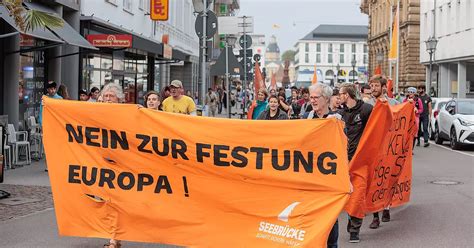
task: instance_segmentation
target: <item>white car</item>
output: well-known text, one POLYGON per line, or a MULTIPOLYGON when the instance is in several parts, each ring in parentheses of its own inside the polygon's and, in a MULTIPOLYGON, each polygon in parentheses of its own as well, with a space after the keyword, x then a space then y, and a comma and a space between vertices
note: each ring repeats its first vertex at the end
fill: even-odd
POLYGON ((453 98, 432 98, 432 113, 430 117, 429 130, 429 136, 431 140, 434 140, 435 136, 435 126, 440 110, 445 106, 447 102, 451 100, 453 98))
POLYGON ((442 144, 444 140, 449 140, 452 149, 459 149, 463 144, 470 145, 474 145, 474 99, 453 99, 448 101, 444 108, 441 108, 435 127, 435 142, 438 144, 442 144))

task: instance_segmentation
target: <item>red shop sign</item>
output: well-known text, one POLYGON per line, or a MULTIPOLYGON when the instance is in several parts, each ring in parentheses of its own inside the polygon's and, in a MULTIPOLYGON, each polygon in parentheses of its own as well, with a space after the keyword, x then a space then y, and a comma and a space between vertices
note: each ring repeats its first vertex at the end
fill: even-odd
POLYGON ((98 47, 112 47, 116 48, 118 47, 123 48, 127 48, 132 46, 132 35, 127 35, 123 34, 119 35, 107 34, 96 34, 92 35, 87 35, 87 39, 93 46, 98 47))

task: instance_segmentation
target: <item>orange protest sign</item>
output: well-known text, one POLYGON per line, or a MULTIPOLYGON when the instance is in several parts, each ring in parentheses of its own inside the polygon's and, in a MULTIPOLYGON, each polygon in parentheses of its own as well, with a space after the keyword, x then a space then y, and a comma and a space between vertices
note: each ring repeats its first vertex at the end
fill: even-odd
POLYGON ((59 232, 62 235, 86 237, 113 238, 123 240, 163 243, 197 247, 325 247, 329 232, 348 199, 350 186, 347 162, 347 146, 342 123, 336 119, 293 121, 254 121, 221 119, 189 116, 159 112, 131 105, 79 102, 44 98, 44 140, 59 232), (290 123, 300 134, 286 128, 290 123), (254 128, 243 128, 250 125, 254 128))
POLYGON ((415 117, 412 104, 402 104, 394 106, 390 106, 386 103, 378 101, 373 110, 355 155, 350 164, 351 183, 353 184, 354 190, 347 205, 345 206, 345 210, 352 216, 363 218, 367 212, 376 212, 381 210, 388 206, 396 207, 409 201, 411 189, 412 153, 413 138, 416 131, 415 117))

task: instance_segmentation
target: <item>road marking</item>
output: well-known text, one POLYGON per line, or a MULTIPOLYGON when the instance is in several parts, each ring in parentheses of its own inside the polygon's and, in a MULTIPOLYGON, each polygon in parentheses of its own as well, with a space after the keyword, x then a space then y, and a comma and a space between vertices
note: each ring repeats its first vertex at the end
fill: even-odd
POLYGON ((442 145, 439 145, 432 141, 429 141, 431 142, 429 143, 434 145, 450 151, 458 153, 469 156, 474 157, 474 154, 470 154, 465 152, 460 151, 451 149, 451 148, 446 147, 442 145))

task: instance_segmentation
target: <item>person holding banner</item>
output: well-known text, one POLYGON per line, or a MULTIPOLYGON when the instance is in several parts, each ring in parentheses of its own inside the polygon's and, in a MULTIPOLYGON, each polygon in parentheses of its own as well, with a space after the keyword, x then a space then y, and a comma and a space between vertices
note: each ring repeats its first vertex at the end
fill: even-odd
MULTIPOLYGON (((104 103, 123 103, 125 99, 125 96, 120 85, 116 83, 109 83, 104 86, 104 87, 100 93, 99 98, 104 103)), ((104 245, 104 248, 120 248, 121 244, 119 240, 116 240, 112 238, 108 243, 104 245)))
MULTIPOLYGON (((333 94, 333 91, 330 86, 320 83, 310 85, 309 90, 309 97, 311 105, 313 110, 306 113, 303 117, 303 119, 315 119, 336 118, 340 120, 342 119, 342 116, 336 112, 331 111, 329 107, 330 101, 333 94)), ((327 242, 327 248, 338 248, 338 240, 339 228, 338 221, 337 219, 331 230, 327 242)))
POLYGON ((289 119, 287 114, 279 108, 280 106, 278 97, 274 95, 271 95, 268 100, 268 104, 269 108, 265 110, 259 115, 258 120, 285 120, 289 119))
POLYGON ((161 100, 158 92, 154 91, 148 91, 144 97, 146 108, 157 110, 161 110, 161 100))
POLYGON ((170 90, 171 96, 162 101, 162 105, 163 111, 167 112, 183 114, 190 115, 196 115, 196 106, 193 99, 183 94, 183 86, 181 80, 173 80, 170 85, 170 90))
MULTIPOLYGON (((372 92, 372 98, 368 103, 375 106, 377 99, 383 102, 387 101, 391 106, 397 105, 399 102, 392 98, 390 98, 384 93, 387 92, 387 80, 384 76, 380 75, 375 75, 369 80, 369 84, 371 88, 372 92)), ((375 212, 373 215, 373 220, 369 227, 372 229, 377 229, 380 225, 380 221, 379 212, 375 212)), ((382 222, 390 222, 390 213, 389 208, 383 210, 382 215, 382 222)))
MULTIPOLYGON (((345 105, 341 112, 342 118, 346 125, 345 130, 348 140, 348 159, 351 161, 355 153, 373 108, 370 104, 364 102, 358 98, 357 89, 352 83, 343 83, 339 89, 340 103, 345 105)), ((360 242, 359 236, 361 224, 363 220, 354 216, 350 216, 348 223, 348 230, 350 233, 350 238, 349 242, 354 243, 360 242)))

